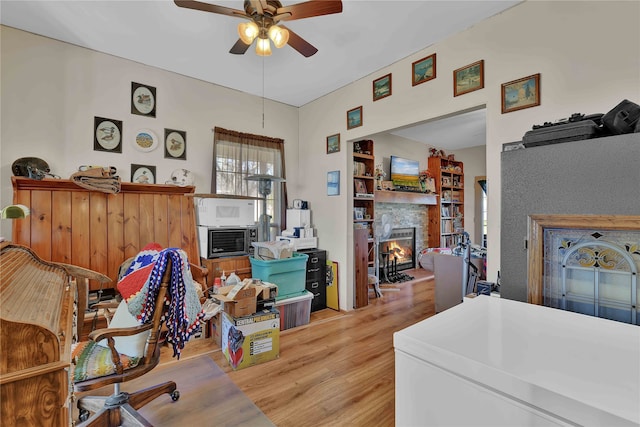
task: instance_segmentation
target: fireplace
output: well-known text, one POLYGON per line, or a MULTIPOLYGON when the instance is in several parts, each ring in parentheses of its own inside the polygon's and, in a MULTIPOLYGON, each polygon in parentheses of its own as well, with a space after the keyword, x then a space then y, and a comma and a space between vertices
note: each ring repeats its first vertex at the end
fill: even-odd
POLYGON ((415 268, 415 228, 394 228, 389 238, 380 241, 379 249, 380 259, 380 269, 394 269, 398 271, 415 268))
POLYGON ((532 215, 529 220, 531 245, 528 263, 529 279, 528 284, 529 302, 603 318, 634 324, 640 324, 640 295, 637 289, 637 278, 640 267, 640 217, 626 216, 551 215, 532 215))

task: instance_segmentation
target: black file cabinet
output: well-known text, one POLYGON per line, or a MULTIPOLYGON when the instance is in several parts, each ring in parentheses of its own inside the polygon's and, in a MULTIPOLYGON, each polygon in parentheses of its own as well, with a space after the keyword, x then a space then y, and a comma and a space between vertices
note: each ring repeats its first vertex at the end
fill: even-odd
POLYGON ((306 266, 306 289, 314 295, 311 306, 311 312, 327 308, 326 307, 326 251, 318 249, 307 249, 298 251, 308 255, 308 258, 306 266))

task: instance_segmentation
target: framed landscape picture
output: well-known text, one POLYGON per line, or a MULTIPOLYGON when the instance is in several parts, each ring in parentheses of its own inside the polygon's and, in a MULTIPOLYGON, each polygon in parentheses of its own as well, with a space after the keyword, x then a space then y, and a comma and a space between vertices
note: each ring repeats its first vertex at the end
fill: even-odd
POLYGON ((338 152, 340 151, 340 133, 326 137, 326 153, 328 154, 338 152))
POLYGON ((501 87, 502 113, 506 113, 536 106, 540 105, 540 73, 536 74, 502 84, 501 87))
POLYGON ((327 196, 335 196, 340 194, 340 171, 331 171, 327 173, 327 196))
POLYGON ((481 60, 457 69, 453 71, 453 79, 454 97, 477 90, 484 88, 484 60, 481 60))
POLYGON ((347 129, 352 129, 357 127, 362 126, 362 106, 352 109, 347 112, 347 129))
POLYGON ((436 78, 436 53, 421 59, 412 63, 412 86, 415 86, 433 79, 436 78))
POLYGON ((392 74, 390 73, 382 77, 373 81, 373 102, 383 98, 390 96, 392 93, 392 74))

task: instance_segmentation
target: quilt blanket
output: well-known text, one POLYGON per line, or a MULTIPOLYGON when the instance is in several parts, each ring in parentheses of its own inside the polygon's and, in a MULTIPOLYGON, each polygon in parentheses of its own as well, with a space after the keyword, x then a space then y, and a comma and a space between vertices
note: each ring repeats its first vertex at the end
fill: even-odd
POLYGON ((163 275, 167 268, 168 261, 171 260, 171 277, 165 302, 166 310, 162 320, 166 325, 168 332, 167 341, 171 343, 173 348, 173 356, 179 358, 181 350, 190 337, 198 328, 204 315, 191 274, 187 257, 185 252, 178 248, 171 248, 163 249, 159 244, 150 244, 139 252, 117 285, 118 290, 126 302, 130 313, 138 319, 142 324, 152 320, 156 309, 155 301, 159 291, 163 275))

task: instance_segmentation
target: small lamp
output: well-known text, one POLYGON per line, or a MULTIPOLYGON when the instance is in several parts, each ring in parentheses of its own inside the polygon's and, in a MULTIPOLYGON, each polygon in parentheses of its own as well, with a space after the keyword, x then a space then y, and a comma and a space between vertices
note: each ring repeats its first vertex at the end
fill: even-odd
POLYGON ((281 48, 288 43, 289 36, 289 31, 276 25, 272 25, 268 31, 268 36, 273 42, 276 48, 281 48))
POLYGON ((260 37, 257 39, 256 46, 256 54, 260 56, 270 56, 272 53, 269 39, 260 37))
POLYGON ((257 24, 252 21, 248 21, 250 22, 245 22, 238 24, 238 33, 240 38, 245 45, 250 45, 253 41, 259 34, 259 28, 257 24))
POLYGON ((5 207, 0 210, 0 217, 3 219, 19 219, 24 218, 30 214, 30 210, 27 206, 19 204, 9 205, 5 207))

